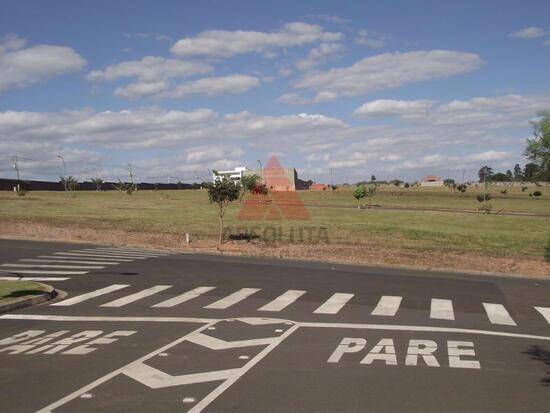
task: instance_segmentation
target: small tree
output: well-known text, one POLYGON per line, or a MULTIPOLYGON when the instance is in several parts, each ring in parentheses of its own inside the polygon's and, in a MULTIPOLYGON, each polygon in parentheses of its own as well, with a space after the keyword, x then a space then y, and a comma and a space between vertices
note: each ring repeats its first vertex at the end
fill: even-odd
POLYGON ((102 189, 103 182, 104 182, 102 178, 96 177, 97 178, 92 178, 91 181, 96 187, 96 191, 101 191, 102 189))
POLYGON ((232 181, 224 178, 215 181, 208 191, 210 203, 214 203, 218 205, 219 228, 219 237, 218 241, 220 246, 222 244, 223 240, 224 216, 230 203, 238 199, 241 192, 241 186, 232 181))
POLYGON ((257 174, 253 174, 251 175, 246 175, 241 177, 240 188, 240 198, 239 196, 240 201, 242 201, 247 193, 252 193, 254 189, 255 188, 259 185, 261 180, 260 176, 256 175, 257 174))
POLYGON ((462 184, 458 184, 456 187, 457 190, 462 193, 465 193, 467 189, 467 185, 464 183, 460 183, 462 184))
POLYGON ((531 139, 527 139, 527 146, 524 155, 539 167, 539 171, 536 172, 534 178, 542 180, 546 180, 550 179, 550 111, 537 113, 541 119, 533 123, 533 134, 535 136, 531 139))
POLYGON ((361 200, 366 197, 367 190, 365 186, 366 185, 358 185, 355 190, 353 194, 354 198, 357 200, 358 204, 358 209, 361 209, 361 200))
POLYGON ((75 191, 78 185, 78 181, 75 177, 71 176, 61 176, 59 181, 63 184, 65 192, 71 192, 75 191))

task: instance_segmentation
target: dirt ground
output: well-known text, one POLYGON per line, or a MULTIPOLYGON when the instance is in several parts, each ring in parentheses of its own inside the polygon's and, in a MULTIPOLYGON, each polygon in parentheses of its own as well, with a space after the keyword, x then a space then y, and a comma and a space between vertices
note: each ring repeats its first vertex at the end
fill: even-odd
POLYGON ((138 246, 152 248, 165 248, 188 251, 207 252, 241 255, 310 260, 354 264, 373 265, 480 273, 496 274, 550 279, 550 264, 542 260, 528 259, 521 257, 505 257, 491 256, 472 253, 457 253, 433 251, 421 251, 393 248, 381 248, 374 245, 361 246, 330 244, 326 245, 270 245, 251 243, 244 241, 228 241, 219 248, 214 240, 196 240, 186 245, 184 235, 137 232, 128 232, 120 230, 101 230, 72 227, 59 227, 41 223, 3 222, 0 237, 25 239, 91 243, 111 245, 138 246))

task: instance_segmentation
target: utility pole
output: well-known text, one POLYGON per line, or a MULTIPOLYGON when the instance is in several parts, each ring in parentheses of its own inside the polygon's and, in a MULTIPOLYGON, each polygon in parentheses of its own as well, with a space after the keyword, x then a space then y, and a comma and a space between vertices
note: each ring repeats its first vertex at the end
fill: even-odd
POLYGON ((330 184, 332 188, 333 185, 333 171, 331 167, 330 169, 330 184))
POLYGON ((16 155, 15 157, 14 155, 12 159, 13 167, 16 171, 17 177, 17 181, 20 181, 20 171, 18 163, 18 156, 16 155))
POLYGON ((63 175, 62 180, 65 192, 68 193, 67 173, 66 164, 64 159, 62 155, 57 155, 58 158, 61 159, 63 166, 63 175))
POLYGON ((133 184, 134 183, 133 178, 133 172, 132 165, 130 162, 128 165, 128 171, 131 184, 133 184))

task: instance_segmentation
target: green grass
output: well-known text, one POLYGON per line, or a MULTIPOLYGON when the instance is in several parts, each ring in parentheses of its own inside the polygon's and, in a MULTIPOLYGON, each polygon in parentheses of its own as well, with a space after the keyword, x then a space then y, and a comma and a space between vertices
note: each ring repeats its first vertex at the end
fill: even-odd
MULTIPOLYGON (((239 221, 237 217, 241 204, 232 204, 227 214, 226 225, 234 228, 255 226, 260 234, 266 227, 275 226, 281 228, 283 242, 288 242, 291 229, 296 227, 325 228, 331 244, 344 244, 373 245, 390 248, 398 247, 406 249, 461 252, 475 252, 500 256, 521 256, 542 258, 550 231, 550 218, 473 214, 453 212, 396 211, 368 209, 308 207, 311 217, 310 221, 239 221)), ((216 208, 208 203, 207 191, 195 190, 191 191, 139 191, 131 196, 114 191, 102 192, 77 192, 74 198, 60 192, 30 192, 24 198, 8 192, 0 192, 0 220, 42 222, 60 226, 74 226, 98 229, 120 229, 128 231, 177 234, 190 232, 194 239, 216 239, 218 227, 216 208)), ((478 204, 474 197, 480 190, 471 189, 465 194, 453 193, 447 189, 403 189, 383 188, 368 202, 386 206, 434 207, 476 209, 478 204)), ((533 188, 524 193, 518 188, 505 195, 499 194, 500 188, 492 188, 494 210, 550 213, 550 188, 536 188, 544 192, 541 200, 530 199, 528 194, 533 188)), ((299 192, 303 202, 355 206, 356 202, 352 195, 352 189, 342 189, 333 194, 329 192, 299 192)))
POLYGON ((41 294, 44 290, 43 286, 37 283, 28 281, 0 281, 0 304, 5 304, 23 297, 37 295, 41 294))

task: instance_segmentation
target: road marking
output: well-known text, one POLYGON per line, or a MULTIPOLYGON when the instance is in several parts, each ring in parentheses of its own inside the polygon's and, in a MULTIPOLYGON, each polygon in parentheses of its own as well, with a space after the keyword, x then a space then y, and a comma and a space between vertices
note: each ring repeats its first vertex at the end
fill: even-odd
POLYGON ((100 251, 113 251, 128 252, 132 252, 148 254, 155 254, 159 256, 165 256, 173 254, 174 253, 156 250, 132 249, 134 248, 112 248, 102 247, 98 247, 94 249, 100 251))
POLYGON ((371 315, 386 316, 395 316, 395 315, 399 308, 402 300, 402 296, 382 296, 378 304, 375 309, 371 313, 371 315))
POLYGON ((54 306, 69 306, 106 294, 128 287, 129 285, 114 284, 110 286, 103 288, 87 293, 70 298, 50 305, 54 306))
POLYGON ((17 269, 11 270, 5 269, 7 270, 0 270, 0 272, 4 272, 20 274, 30 274, 53 275, 79 275, 86 274, 90 271, 63 271, 59 270, 55 271, 43 270, 21 270, 17 269))
POLYGON ((57 263, 78 264, 102 265, 115 265, 119 264, 115 262, 95 261, 86 261, 59 259, 21 259, 18 261, 23 262, 31 262, 42 263, 40 262, 49 263, 57 263))
POLYGON ((18 280, 27 281, 63 281, 71 279, 68 277, 0 277, 0 280, 5 281, 20 281, 18 280))
POLYGON ((62 268, 73 269, 102 269, 106 267, 101 266, 83 266, 65 265, 61 265, 39 264, 11 264, 7 263, 0 265, 2 267, 6 267, 29 268, 59 268, 64 269, 62 268))
POLYGON ((314 313, 321 314, 337 314, 355 294, 339 293, 335 293, 325 302, 314 311, 314 313))
MULTIPOLYGON (((92 253, 80 253, 66 252, 68 253, 60 252, 56 252, 55 255, 66 257, 70 256, 79 257, 84 257, 87 259, 97 258, 108 259, 119 261, 125 261, 129 262, 134 260, 134 258, 128 257, 126 256, 120 257, 122 256, 104 255, 100 255, 92 253)), ((145 259, 143 258, 135 258, 136 259, 145 259)))
POLYGON ((157 285, 138 292, 115 300, 101 305, 101 307, 120 307, 136 301, 150 296, 162 291, 163 291, 172 287, 171 285, 157 285))
POLYGON ((453 320, 455 319, 454 315, 453 304, 451 300, 446 299, 442 299, 432 298, 431 303, 430 318, 435 319, 453 320))
POLYGON ((517 325, 503 305, 499 304, 487 303, 482 303, 484 307, 490 322, 493 324, 508 325, 516 326, 517 325))
POLYGON ((140 260, 148 258, 146 257, 137 256, 133 256, 122 254, 110 254, 97 252, 81 251, 71 251, 67 253, 53 253, 59 255, 65 254, 69 254, 76 255, 76 254, 94 257, 111 258, 116 259, 120 258, 127 259, 132 259, 132 260, 136 259, 140 260))
POLYGON ((80 257, 77 253, 76 255, 78 256, 56 256, 40 255, 39 258, 57 259, 70 260, 80 260, 85 259, 89 261, 109 261, 113 263, 114 264, 118 264, 121 262, 131 262, 134 260, 128 259, 103 258, 99 258, 91 256, 85 255, 80 257))
POLYGON ((141 253, 135 252, 127 252, 108 250, 87 249, 83 249, 78 251, 73 251, 76 252, 88 252, 93 253, 108 254, 125 256, 134 257, 140 257, 151 258, 158 257, 158 255, 154 254, 141 253))
POLYGON ((255 288, 243 288, 226 297, 219 300, 209 305, 204 307, 208 309, 225 309, 245 299, 261 289, 255 288))
POLYGON ((538 306, 534 307, 545 319, 550 325, 550 308, 542 307, 536 307, 538 306))
POLYGON ((195 298, 199 296, 216 288, 217 287, 198 287, 192 290, 191 290, 179 295, 167 300, 163 301, 152 306, 157 308, 161 307, 165 308, 166 307, 172 307, 195 298))
POLYGON ((306 291, 300 290, 288 290, 274 300, 270 302, 258 309, 258 311, 272 311, 274 312, 282 310, 294 302, 304 294, 306 293, 306 291))
MULTIPOLYGON (((73 322, 76 321, 86 321, 95 322, 99 321, 116 322, 159 322, 182 323, 211 323, 221 321, 221 319, 201 318, 171 317, 148 317, 106 316, 69 316, 22 314, 5 314, 0 315, 0 319, 24 320, 57 321, 73 322)), ((60 305, 56 303, 51 305, 60 305)))

